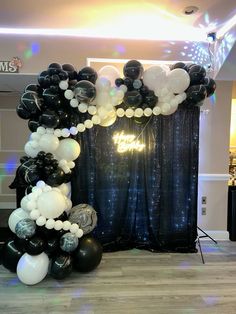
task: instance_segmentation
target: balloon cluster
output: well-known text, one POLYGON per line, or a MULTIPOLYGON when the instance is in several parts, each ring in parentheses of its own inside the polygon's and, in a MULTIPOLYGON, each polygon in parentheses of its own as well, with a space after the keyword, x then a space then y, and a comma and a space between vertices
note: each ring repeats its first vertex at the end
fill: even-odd
POLYGON ((72 171, 75 165, 75 160, 80 156, 80 144, 76 141, 75 136, 96 125, 107 127, 113 124, 118 117, 133 118, 138 124, 152 115, 166 115, 174 113, 181 103, 191 106, 201 105, 203 100, 214 93, 216 86, 214 80, 206 77, 206 72, 203 67, 193 64, 189 65, 179 62, 170 67, 162 65, 151 66, 146 71, 138 60, 130 60, 125 65, 123 70, 124 78, 120 77, 119 71, 114 66, 105 66, 97 72, 90 67, 85 67, 77 72, 73 66, 69 64, 60 65, 56 63, 50 64, 47 70, 40 73, 37 84, 31 84, 26 87, 16 111, 20 117, 29 121, 28 125, 32 133, 24 148, 26 156, 22 157, 12 188, 21 187, 26 188, 26 195, 21 199, 20 207, 13 211, 9 219, 9 226, 14 235, 5 245, 3 249, 3 265, 11 271, 16 271, 19 278, 23 283, 31 285, 40 282, 49 272, 54 278, 62 279, 71 273, 73 267, 80 271, 90 271, 99 265, 102 257, 102 248, 98 241, 88 234, 96 227, 97 217, 95 210, 89 204, 82 204, 72 207, 69 183, 72 171))

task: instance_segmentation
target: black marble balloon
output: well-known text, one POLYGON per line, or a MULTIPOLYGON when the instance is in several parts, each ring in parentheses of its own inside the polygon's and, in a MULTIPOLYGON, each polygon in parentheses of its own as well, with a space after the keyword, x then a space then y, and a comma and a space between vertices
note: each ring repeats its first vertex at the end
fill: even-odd
POLYGON ((70 232, 66 232, 60 239, 60 248, 64 251, 68 253, 75 251, 77 247, 79 242, 78 237, 74 234, 70 232))
POLYGON ((18 223, 17 223, 15 228, 15 232, 17 236, 18 237, 22 239, 30 238, 35 234, 36 230, 36 225, 35 221, 28 218, 20 220, 18 223))
POLYGON ((84 81, 80 81, 75 85, 74 92, 75 96, 79 101, 84 102, 90 103, 95 97, 96 95, 96 89, 93 83, 83 80, 84 81))
POLYGON ((206 75, 206 72, 205 68, 199 65, 192 65, 189 70, 188 72, 190 77, 190 83, 191 85, 195 85, 203 83, 204 79, 206 75))
POLYGON ((52 257, 51 262, 49 268, 49 273, 53 278, 61 280, 69 276, 72 271, 73 267, 72 258, 71 256, 64 253, 65 254, 60 254, 54 257, 52 257))
POLYGON ((79 81, 86 80, 92 82, 94 85, 96 81, 98 76, 96 72, 93 68, 89 67, 85 67, 81 69, 78 73, 77 80, 79 81))
POLYGON ((60 122, 59 117, 54 111, 47 110, 40 116, 39 121, 41 125, 47 128, 56 128, 60 122))
POLYGON ((186 103, 194 104, 196 105, 200 103, 205 99, 207 95, 207 91, 204 85, 193 85, 188 88, 186 92, 187 97, 186 99, 186 103))
POLYGON ((96 227, 97 223, 97 216, 96 212, 93 208, 93 207, 87 204, 81 204, 74 206, 71 210, 70 216, 69 217, 69 221, 72 223, 77 223, 83 231, 85 235, 86 234, 89 233, 96 227))
POLYGON ((144 70, 142 65, 139 61, 135 60, 129 60, 125 65, 123 69, 124 76, 133 79, 137 79, 141 78, 142 75, 144 70))
POLYGON ((31 118, 28 122, 28 126, 30 131, 32 132, 36 132, 38 127, 41 125, 38 120, 32 119, 31 118))
POLYGON ((214 93, 216 89, 216 81, 215 83, 214 79, 210 78, 205 78, 204 81, 204 86, 206 89, 207 93, 207 97, 209 97, 214 94, 214 93))
MULTIPOLYGON (((29 113, 30 113, 30 117, 40 114, 41 110, 40 112, 41 103, 40 100, 34 92, 25 92, 21 97, 20 104, 21 106, 19 107, 21 111, 24 110, 29 113)), ((19 116, 23 118, 23 116, 20 116, 20 111, 19 113, 17 109, 17 114, 18 112, 19 116)))

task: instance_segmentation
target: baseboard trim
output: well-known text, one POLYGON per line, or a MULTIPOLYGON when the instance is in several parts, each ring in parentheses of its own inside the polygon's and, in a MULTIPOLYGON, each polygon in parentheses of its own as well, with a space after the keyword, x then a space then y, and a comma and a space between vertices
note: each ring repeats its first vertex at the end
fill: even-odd
MULTIPOLYGON (((229 240, 229 233, 228 231, 218 230, 205 230, 202 228, 206 233, 214 239, 216 240, 225 241, 229 240)), ((198 230, 198 234, 199 236, 204 235, 200 230, 198 230)), ((209 240, 209 238, 203 238, 200 240, 209 240)))

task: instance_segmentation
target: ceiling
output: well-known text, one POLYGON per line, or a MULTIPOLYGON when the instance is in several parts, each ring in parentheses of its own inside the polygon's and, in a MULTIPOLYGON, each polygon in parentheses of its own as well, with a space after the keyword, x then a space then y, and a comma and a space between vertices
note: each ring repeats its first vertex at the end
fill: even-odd
POLYGON ((103 0, 72 0, 68 1, 62 0, 51 1, 47 0, 34 1, 22 0, 10 0, 8 1, 1 1, 0 20, 0 27, 25 28, 41 28, 92 29, 103 29, 103 27, 121 27, 124 23, 127 27, 135 29, 143 20, 150 19, 148 27, 150 31, 158 31, 152 28, 158 20, 164 18, 175 23, 179 23, 200 28, 214 29, 225 23, 229 19, 236 13, 235 0, 207 0, 209 1, 201 0, 180 0, 164 0, 160 1, 156 0, 144 1, 121 0, 117 1, 103 0), (183 11, 186 6, 193 6, 199 7, 199 11, 195 14, 190 16, 183 15, 183 11))

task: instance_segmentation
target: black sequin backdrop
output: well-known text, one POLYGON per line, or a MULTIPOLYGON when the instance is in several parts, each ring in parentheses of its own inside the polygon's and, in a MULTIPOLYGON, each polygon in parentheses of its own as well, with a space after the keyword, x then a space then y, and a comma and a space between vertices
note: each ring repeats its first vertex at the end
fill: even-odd
POLYGON ((127 118, 118 119, 115 124, 107 128, 96 126, 77 137, 81 147, 81 154, 77 161, 72 180, 72 204, 85 203, 91 204, 96 209, 98 216, 98 225, 93 234, 102 242, 105 251, 118 250, 132 248, 142 248, 156 251, 176 251, 193 252, 195 248, 195 242, 197 234, 197 201, 198 167, 199 123, 199 107, 188 109, 180 106, 176 113, 168 116, 153 116, 138 139, 145 144, 145 149, 141 152, 134 151, 121 154, 117 152, 117 147, 112 138, 114 133, 124 130, 126 134, 134 134, 138 136, 144 127, 127 118))

